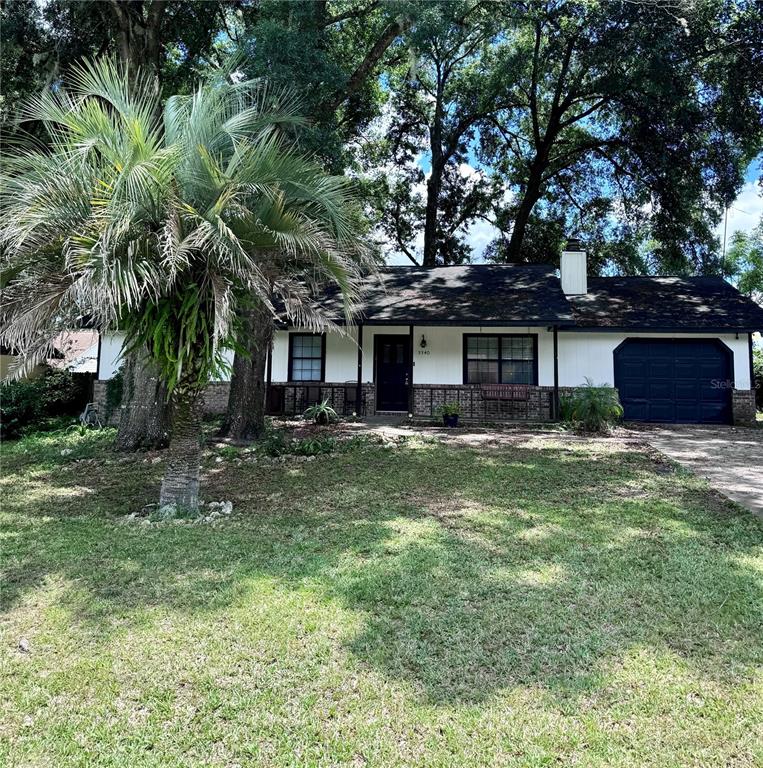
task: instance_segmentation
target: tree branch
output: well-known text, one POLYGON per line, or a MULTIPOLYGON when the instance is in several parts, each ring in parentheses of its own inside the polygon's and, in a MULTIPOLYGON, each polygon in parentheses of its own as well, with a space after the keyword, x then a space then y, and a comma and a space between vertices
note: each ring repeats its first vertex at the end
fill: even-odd
POLYGON ((343 89, 326 102, 326 107, 331 111, 335 110, 350 96, 361 87, 366 78, 381 59, 385 52, 396 38, 404 29, 403 23, 399 21, 394 21, 387 26, 360 64, 349 78, 343 89))
POLYGON ((368 5, 360 8, 350 9, 346 11, 326 18, 323 24, 324 28, 352 18, 357 18, 366 14, 379 7, 380 3, 379 0, 374 0, 368 5))

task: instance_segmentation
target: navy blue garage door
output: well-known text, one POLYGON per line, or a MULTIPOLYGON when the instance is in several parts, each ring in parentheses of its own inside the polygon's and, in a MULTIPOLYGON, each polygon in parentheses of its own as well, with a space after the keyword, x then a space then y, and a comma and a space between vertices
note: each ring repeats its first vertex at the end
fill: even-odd
POLYGON ((627 339, 614 352, 615 383, 624 409, 624 419, 632 421, 690 423, 731 423, 732 356, 730 350, 718 340, 683 340, 627 339))

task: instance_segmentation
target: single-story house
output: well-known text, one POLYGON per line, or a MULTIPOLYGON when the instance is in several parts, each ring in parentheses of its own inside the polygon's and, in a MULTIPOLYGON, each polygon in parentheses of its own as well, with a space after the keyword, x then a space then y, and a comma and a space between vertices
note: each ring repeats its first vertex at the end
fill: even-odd
MULTIPOLYGON (((342 333, 317 334, 301 328, 285 327, 277 329, 267 367, 267 408, 272 413, 299 414, 311 403, 327 397, 340 413, 364 415, 395 413, 430 419, 444 403, 460 402, 463 418, 548 420, 556 417, 560 395, 589 379, 618 388, 627 421, 750 424, 755 418, 752 361, 752 334, 763 328, 763 309, 719 277, 587 277, 586 254, 573 240, 562 255, 560 275, 551 265, 470 265, 435 268, 395 267, 384 269, 382 282, 370 281, 354 325, 342 333)), ((102 338, 98 370, 100 383, 112 376, 117 368, 122 339, 117 336, 102 338)), ((209 410, 224 411, 228 385, 219 382, 208 390, 209 410)), ((341 323, 339 298, 330 291, 319 301, 341 323)))

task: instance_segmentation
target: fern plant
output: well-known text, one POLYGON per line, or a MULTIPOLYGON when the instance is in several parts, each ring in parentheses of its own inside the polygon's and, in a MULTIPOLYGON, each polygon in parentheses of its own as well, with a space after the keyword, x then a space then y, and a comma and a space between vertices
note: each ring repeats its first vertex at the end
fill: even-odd
POLYGON ((586 431, 593 432, 605 432, 622 417, 623 411, 617 391, 613 388, 606 385, 595 385, 590 378, 585 378, 585 384, 575 389, 564 409, 570 416, 570 420, 586 431))

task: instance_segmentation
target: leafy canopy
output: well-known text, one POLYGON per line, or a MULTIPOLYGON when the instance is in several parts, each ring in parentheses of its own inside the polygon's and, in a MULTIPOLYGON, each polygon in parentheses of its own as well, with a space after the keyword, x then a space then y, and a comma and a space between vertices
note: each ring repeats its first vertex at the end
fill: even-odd
POLYGON ((49 148, 21 147, 4 159, 0 236, 6 283, 1 340, 25 351, 28 365, 45 355, 55 330, 85 317, 98 329, 126 329, 129 348, 145 345, 171 390, 181 381, 198 387, 220 372, 223 348, 232 343, 237 307, 254 299, 299 324, 317 329, 332 324, 309 299, 326 280, 340 286, 349 318, 365 261, 364 251, 352 234, 356 214, 348 180, 326 175, 319 166, 296 153, 290 145, 289 133, 302 124, 293 95, 262 80, 235 81, 226 70, 215 74, 188 95, 170 97, 164 106, 139 71, 131 80, 126 70, 108 59, 74 68, 67 88, 45 93, 29 102, 26 118, 44 123, 50 136, 49 148))

